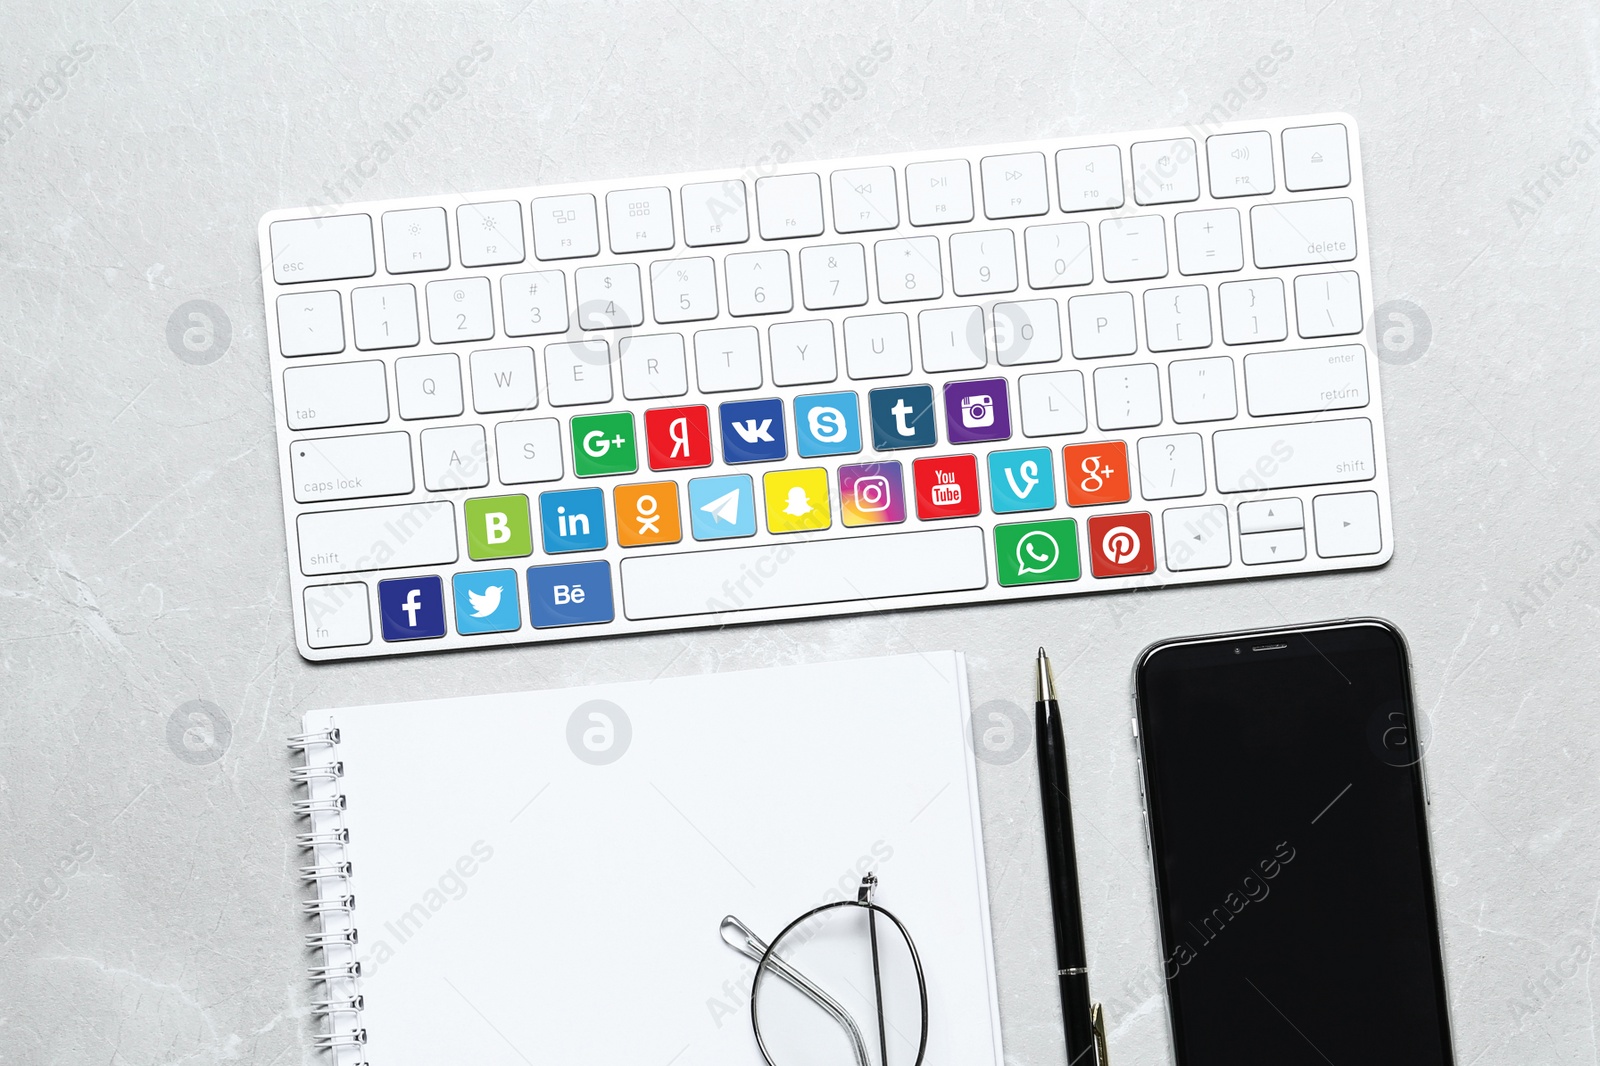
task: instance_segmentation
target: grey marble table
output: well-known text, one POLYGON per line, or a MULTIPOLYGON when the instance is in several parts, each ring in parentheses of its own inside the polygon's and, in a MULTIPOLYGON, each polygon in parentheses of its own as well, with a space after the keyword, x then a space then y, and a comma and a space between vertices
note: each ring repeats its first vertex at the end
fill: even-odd
MULTIPOLYGON (((968 653, 974 703, 1026 697, 1033 644, 1053 647, 1066 694, 1093 981, 1109 1005, 1118 1062, 1171 1061, 1129 726, 1129 669, 1140 647, 1165 636, 1368 613, 1392 618, 1410 637, 1425 733, 1449 992, 1462 1063, 1597 1063, 1594 954, 1600 897, 1597 606, 1600 602, 1600 389, 1595 190, 1600 178, 1600 11, 1593 2, 1543 10, 1499 0, 1444 5, 993 3, 715 5, 694 0, 605 4, 106 1, 7 5, 0 40, 0 298, 0 1064, 312 1063, 284 737, 306 709, 422 695, 502 691, 950 646, 968 653), (802 159, 1184 124, 1217 112, 1245 117, 1348 109, 1362 123, 1376 299, 1405 313, 1382 368, 1398 552, 1379 572, 326 666, 300 660, 292 636, 254 226, 274 206, 748 164, 780 149, 802 159), (868 78, 845 72, 876 47, 889 53, 868 78), (429 117, 401 131, 392 121, 420 99, 429 117), (450 74, 475 49, 487 53, 469 78, 450 74), (212 329, 184 337, 199 307, 212 329), (215 726, 194 734, 197 700, 215 726)), ((980 780, 1007 1059, 1021 1065, 1062 1061, 1032 759, 984 762, 980 780)))

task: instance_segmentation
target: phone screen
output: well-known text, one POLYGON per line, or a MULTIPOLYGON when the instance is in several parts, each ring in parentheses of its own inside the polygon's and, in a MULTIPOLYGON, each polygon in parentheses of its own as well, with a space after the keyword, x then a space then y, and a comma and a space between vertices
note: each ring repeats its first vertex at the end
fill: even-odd
POLYGON ((1180 1066, 1357 1063, 1432 1066, 1452 1061, 1409 671, 1401 638, 1384 624, 1362 623, 1167 644, 1148 652, 1138 671, 1139 730, 1173 1033, 1180 1066))

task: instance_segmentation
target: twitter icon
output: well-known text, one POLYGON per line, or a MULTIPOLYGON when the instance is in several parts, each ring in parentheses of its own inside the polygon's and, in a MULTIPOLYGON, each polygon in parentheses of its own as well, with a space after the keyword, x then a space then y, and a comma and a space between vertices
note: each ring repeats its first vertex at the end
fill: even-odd
POLYGON ((521 628, 517 572, 509 569, 456 574, 453 580, 456 629, 462 635, 512 631, 521 628))

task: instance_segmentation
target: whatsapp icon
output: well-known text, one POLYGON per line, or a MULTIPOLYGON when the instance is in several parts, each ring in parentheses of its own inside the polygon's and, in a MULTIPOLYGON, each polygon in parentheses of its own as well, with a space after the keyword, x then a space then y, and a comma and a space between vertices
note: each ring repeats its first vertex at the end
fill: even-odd
POLYGON ((1077 580, 1081 576, 1075 519, 1059 519, 1030 522, 1003 524, 995 527, 994 534, 999 583, 1004 586, 1077 580))

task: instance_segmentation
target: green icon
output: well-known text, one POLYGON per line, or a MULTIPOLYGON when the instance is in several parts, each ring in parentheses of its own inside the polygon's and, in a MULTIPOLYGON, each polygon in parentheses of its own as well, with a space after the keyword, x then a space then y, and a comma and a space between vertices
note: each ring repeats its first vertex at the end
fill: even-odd
POLYGON ((1077 580, 1081 574, 1079 561, 1075 519, 1054 520, 997 525, 994 531, 998 575, 1001 586, 1008 586, 1077 580))
POLYGON ((469 554, 472 560, 480 560, 527 556, 533 551, 528 497, 518 494, 465 500, 464 508, 469 554))
POLYGON ((571 432, 576 476, 583 477, 634 473, 638 468, 632 412, 614 412, 603 414, 574 416, 571 420, 571 432))

